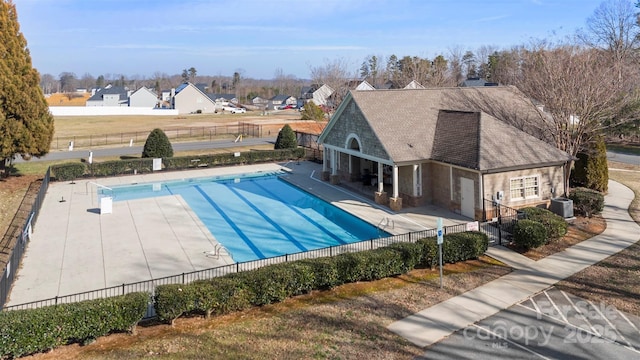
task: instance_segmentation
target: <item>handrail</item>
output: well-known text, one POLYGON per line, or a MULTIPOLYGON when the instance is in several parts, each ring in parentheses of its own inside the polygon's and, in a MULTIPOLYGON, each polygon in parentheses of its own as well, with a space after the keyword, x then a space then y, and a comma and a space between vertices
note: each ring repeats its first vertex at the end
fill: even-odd
POLYGON ((113 189, 108 187, 94 182, 88 181, 89 182, 85 183, 85 193, 88 194, 88 185, 91 184, 92 184, 98 187, 103 188, 107 190, 113 191, 113 189))

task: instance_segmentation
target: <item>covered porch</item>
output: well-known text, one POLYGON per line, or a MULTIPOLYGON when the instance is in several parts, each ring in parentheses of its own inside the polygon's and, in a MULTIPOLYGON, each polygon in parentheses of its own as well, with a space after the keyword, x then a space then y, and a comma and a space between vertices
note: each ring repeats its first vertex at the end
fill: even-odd
POLYGON ((364 193, 372 196, 376 203, 388 207, 394 211, 399 211, 404 207, 414 207, 426 204, 422 189, 423 177, 423 163, 396 164, 391 161, 362 153, 356 140, 353 138, 349 148, 337 148, 325 145, 323 156, 322 179, 335 185, 343 183, 364 193))

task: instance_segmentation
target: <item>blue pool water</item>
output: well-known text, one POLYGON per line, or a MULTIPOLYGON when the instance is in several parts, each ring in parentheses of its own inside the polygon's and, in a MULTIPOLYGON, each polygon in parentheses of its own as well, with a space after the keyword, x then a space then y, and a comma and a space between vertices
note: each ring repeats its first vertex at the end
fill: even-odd
POLYGON ((283 173, 262 173, 210 178, 197 178, 177 181, 119 186, 113 187, 111 191, 102 189, 99 194, 113 196, 114 201, 128 200, 175 194, 181 195, 191 208, 215 237, 230 253, 236 262, 242 262, 355 242, 389 235, 366 222, 280 179, 283 173))

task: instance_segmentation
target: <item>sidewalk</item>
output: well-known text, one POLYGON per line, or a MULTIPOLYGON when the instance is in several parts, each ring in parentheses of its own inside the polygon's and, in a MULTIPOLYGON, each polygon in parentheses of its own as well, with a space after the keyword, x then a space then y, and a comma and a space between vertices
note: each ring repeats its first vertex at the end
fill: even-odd
POLYGON ((492 247, 486 253, 514 268, 513 272, 486 284, 388 325, 388 329, 420 347, 430 346, 455 332, 501 311, 606 258, 628 247, 640 239, 640 227, 631 218, 628 213, 628 207, 634 197, 633 191, 617 182, 609 181, 609 194, 605 198, 605 208, 602 214, 607 222, 607 228, 603 233, 560 252, 537 261, 532 260, 502 247, 492 247))

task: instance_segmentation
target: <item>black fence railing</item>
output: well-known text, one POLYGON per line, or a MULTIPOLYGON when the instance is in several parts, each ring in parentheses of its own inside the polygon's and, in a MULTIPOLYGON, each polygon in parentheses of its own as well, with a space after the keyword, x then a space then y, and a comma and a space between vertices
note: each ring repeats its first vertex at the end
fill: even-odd
MULTIPOLYGON (((4 307, 8 297, 15 278, 16 273, 20 266, 23 255, 33 227, 36 223, 41 206, 43 202, 49 185, 50 177, 50 169, 47 169, 39 190, 37 195, 32 204, 27 219, 21 227, 21 231, 9 245, 3 247, 3 251, 7 251, 10 255, 8 260, 4 267, 0 281, 0 306, 4 307)), ((26 194, 25 199, 29 196, 26 194)))
POLYGON ((513 233, 514 227, 518 220, 524 218, 524 213, 518 210, 499 203, 494 200, 484 199, 483 214, 483 221, 497 229, 498 235, 497 233, 498 244, 502 246, 503 240, 510 240, 513 233))
MULTIPOLYGON (((163 129, 168 138, 174 140, 196 140, 209 141, 232 135, 237 136, 241 134, 247 137, 263 137, 262 125, 240 122, 236 124, 219 125, 207 127, 178 127, 163 129)), ((139 144, 145 141, 148 136, 150 131, 138 131, 134 132, 126 132, 103 134, 97 134, 78 136, 58 136, 53 139, 51 146, 51 150, 67 149, 73 142, 73 148, 84 148, 100 146, 117 145, 128 145, 139 144)))
POLYGON ((319 136, 320 135, 316 134, 294 131, 297 141, 298 146, 305 148, 305 158, 318 163, 322 163, 323 159, 323 149, 322 145, 318 141, 319 136))
MULTIPOLYGON (((310 251, 289 254, 257 260, 237 263, 155 279, 132 283, 128 283, 101 289, 62 296, 4 307, 4 310, 12 310, 38 308, 40 307, 122 295, 134 292, 147 292, 153 294, 156 286, 170 284, 184 284, 199 280, 209 279, 222 276, 231 273, 246 271, 274 264, 312 258, 335 256, 344 253, 349 253, 370 250, 400 242, 414 242, 420 239, 437 236, 437 228, 420 231, 378 238, 342 245, 318 249, 310 251)), ((443 227, 443 234, 449 234, 463 232, 468 230, 466 223, 443 227)), ((150 303, 144 319, 155 317, 155 311, 150 303)), ((484 231, 482 226, 479 230, 484 231)))

